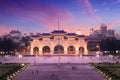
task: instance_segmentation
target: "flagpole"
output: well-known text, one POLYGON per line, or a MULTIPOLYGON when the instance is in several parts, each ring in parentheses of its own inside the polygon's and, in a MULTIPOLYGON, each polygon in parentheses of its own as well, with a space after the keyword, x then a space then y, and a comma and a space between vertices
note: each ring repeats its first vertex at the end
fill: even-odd
MULTIPOLYGON (((58 66, 60 69, 60 58, 61 60, 60 55, 60 43, 59 34, 58 36, 58 66)), ((60 29, 59 26, 59 15, 58 18, 58 31, 60 29)))

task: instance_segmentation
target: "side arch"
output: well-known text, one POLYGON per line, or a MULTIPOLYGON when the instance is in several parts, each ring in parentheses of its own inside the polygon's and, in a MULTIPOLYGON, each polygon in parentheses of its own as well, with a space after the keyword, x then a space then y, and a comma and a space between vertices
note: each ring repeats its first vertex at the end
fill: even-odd
POLYGON ((33 54, 35 55, 39 55, 39 48, 38 47, 34 47, 33 50, 33 54))
POLYGON ((42 49, 42 53, 45 54, 50 54, 50 47, 48 46, 44 46, 42 49))

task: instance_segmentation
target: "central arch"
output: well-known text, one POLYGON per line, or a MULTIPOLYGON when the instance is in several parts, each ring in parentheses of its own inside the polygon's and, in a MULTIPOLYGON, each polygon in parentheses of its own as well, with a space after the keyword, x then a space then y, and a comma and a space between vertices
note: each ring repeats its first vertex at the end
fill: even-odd
POLYGON ((33 50, 33 54, 35 55, 39 55, 39 48, 38 47, 34 47, 33 50))
POLYGON ((79 54, 84 54, 84 47, 79 47, 79 54))
POLYGON ((73 46, 69 46, 67 49, 68 54, 75 54, 75 47, 73 46))
POLYGON ((61 45, 56 45, 54 48, 54 53, 57 54, 59 53, 62 54, 64 53, 64 47, 61 45))
POLYGON ((50 52, 50 47, 46 46, 45 45, 42 49, 43 54, 49 54, 50 52))

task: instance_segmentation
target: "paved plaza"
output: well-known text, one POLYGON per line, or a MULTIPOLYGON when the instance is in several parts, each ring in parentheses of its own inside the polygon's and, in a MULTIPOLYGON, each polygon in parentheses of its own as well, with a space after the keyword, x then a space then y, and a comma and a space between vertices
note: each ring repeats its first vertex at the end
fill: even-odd
POLYGON ((35 63, 37 64, 32 64, 20 74, 16 77, 15 76, 14 80, 107 80, 103 77, 93 69, 87 64, 69 64, 71 63, 65 64, 43 64, 35 63))
POLYGON ((37 57, 33 56, 27 57, 23 56, 25 57, 11 56, 12 57, 6 56, 8 57, 2 57, 0 58, 0 62, 5 63, 30 63, 30 65, 17 76, 12 80, 107 80, 95 70, 91 67, 90 67, 89 63, 96 63, 105 62, 109 62, 113 63, 120 62, 120 61, 119 57, 102 56, 41 56, 37 57))

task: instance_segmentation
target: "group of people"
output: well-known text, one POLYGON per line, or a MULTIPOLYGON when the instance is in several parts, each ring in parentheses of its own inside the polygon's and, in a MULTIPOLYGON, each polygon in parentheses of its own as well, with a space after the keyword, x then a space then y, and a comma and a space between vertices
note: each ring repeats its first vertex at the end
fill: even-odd
POLYGON ((35 73, 39 74, 39 73, 38 69, 37 71, 32 71, 32 74, 36 74, 35 73))

